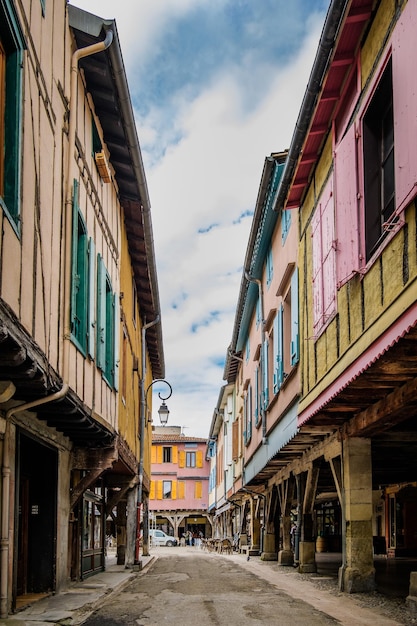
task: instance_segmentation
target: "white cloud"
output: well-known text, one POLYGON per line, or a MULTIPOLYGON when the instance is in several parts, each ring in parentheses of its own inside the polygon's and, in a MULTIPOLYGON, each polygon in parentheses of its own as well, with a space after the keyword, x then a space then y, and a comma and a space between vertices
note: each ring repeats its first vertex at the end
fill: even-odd
MULTIPOLYGON (((146 110, 136 111, 139 138, 143 155, 151 202, 165 351, 166 377, 173 387, 173 394, 168 403, 171 413, 169 423, 186 427, 185 434, 207 437, 213 413, 223 381, 223 362, 232 334, 242 269, 252 217, 238 218, 254 210, 265 157, 289 147, 294 127, 315 54, 324 16, 323 12, 319 15, 306 16, 308 37, 300 42, 298 53, 285 59, 271 58, 262 63, 252 49, 242 53, 240 64, 230 60, 212 70, 207 81, 192 89, 186 83, 146 110)), ((104 17, 116 17, 133 102, 139 102, 145 85, 135 83, 135 65, 150 56, 175 17, 204 4, 219 11, 225 2, 209 0, 169 0, 125 2, 121 8, 109 1, 77 0, 75 4, 104 17)), ((154 415, 157 422, 158 398, 154 398, 154 415)), ((247 27, 255 31, 259 25, 252 23, 247 27)), ((228 42, 228 46, 241 44, 237 40, 228 42)), ((175 58, 170 58, 171 67, 175 67, 175 58)), ((284 3, 290 12, 291 3, 284 3)))

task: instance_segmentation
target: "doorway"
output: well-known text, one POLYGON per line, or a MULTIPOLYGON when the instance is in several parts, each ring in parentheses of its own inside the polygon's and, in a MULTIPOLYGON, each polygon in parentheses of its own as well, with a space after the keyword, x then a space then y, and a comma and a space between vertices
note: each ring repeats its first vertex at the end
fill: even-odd
POLYGON ((17 441, 17 479, 16 536, 16 573, 15 596, 50 592, 54 590, 56 585, 55 567, 56 549, 56 501, 58 458, 57 451, 29 436, 20 432, 17 441))

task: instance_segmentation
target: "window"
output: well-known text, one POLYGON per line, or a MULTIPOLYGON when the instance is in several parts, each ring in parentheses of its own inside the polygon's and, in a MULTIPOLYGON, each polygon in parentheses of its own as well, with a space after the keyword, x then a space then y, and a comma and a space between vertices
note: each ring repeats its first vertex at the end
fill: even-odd
POLYGON ((20 203, 21 144, 21 98, 23 57, 24 41, 11 0, 0 0, 0 204, 16 229, 19 223, 20 203))
POLYGON ((186 467, 196 467, 196 452, 194 451, 187 451, 186 454, 186 467))
POLYGON ((164 445, 163 450, 163 462, 166 463, 171 463, 172 461, 172 447, 165 447, 164 445))
POLYGON ((162 489, 163 489, 162 494, 163 499, 171 499, 172 495, 172 481, 165 481, 164 479, 162 489))
POLYGON ((395 211, 394 141, 393 100, 392 77, 392 63, 389 61, 378 86, 363 119, 364 190, 365 220, 365 238, 366 260, 368 261, 388 231, 383 227, 395 211))
POLYGON ((299 357, 299 324, 298 289, 298 268, 295 268, 292 274, 286 289, 282 295, 282 302, 278 309, 274 321, 273 336, 273 362, 274 366, 273 381, 273 387, 274 393, 278 392, 291 369, 298 363, 299 357))
POLYGON ((119 329, 118 324, 118 317, 116 314, 116 297, 112 290, 110 279, 102 258, 99 254, 98 257, 97 296, 97 365, 102 371, 104 377, 108 384, 117 388, 117 341, 119 329))
POLYGON ((79 188, 78 181, 74 180, 73 191, 73 202, 72 206, 73 212, 72 255, 72 274, 71 297, 71 333, 73 338, 83 352, 86 353, 87 339, 87 321, 88 299, 88 240, 85 222, 79 208, 79 188))

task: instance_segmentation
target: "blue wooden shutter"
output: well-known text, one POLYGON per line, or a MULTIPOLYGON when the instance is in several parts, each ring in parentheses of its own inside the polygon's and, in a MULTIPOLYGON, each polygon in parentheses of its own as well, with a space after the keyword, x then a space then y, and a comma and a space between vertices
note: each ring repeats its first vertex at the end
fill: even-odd
POLYGON ((99 253, 97 257, 97 334, 96 338, 97 344, 96 348, 97 364, 99 368, 104 369, 105 365, 105 343, 106 321, 106 272, 102 258, 99 253))
POLYGON ((299 310, 298 305, 299 301, 298 288, 298 268, 295 269, 291 279, 291 349, 290 353, 291 357, 291 366, 295 365, 299 360, 299 310))
POLYGON ((282 385, 284 377, 284 364, 283 341, 283 306, 282 303, 277 312, 276 321, 276 361, 275 366, 276 388, 278 392, 282 385))
POLYGON ((255 369, 255 379, 254 377, 255 385, 255 424, 258 424, 260 413, 260 400, 259 379, 259 368, 258 365, 255 369))
POLYGON ((269 401, 269 397, 268 380, 269 379, 268 372, 268 342, 265 340, 262 347, 262 367, 263 379, 262 383, 263 387, 263 408, 266 409, 268 405, 269 401))
POLYGON ((95 353, 95 317, 96 315, 95 298, 96 272, 95 267, 95 245, 94 240, 90 237, 89 242, 88 273, 88 336, 87 340, 88 344, 88 353, 91 358, 94 359, 95 353))

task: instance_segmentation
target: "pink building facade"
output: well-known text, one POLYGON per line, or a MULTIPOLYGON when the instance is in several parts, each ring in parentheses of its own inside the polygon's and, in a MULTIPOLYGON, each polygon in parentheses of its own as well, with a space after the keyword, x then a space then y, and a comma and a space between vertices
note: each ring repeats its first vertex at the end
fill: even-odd
POLYGON ((210 516, 208 514, 208 491, 210 467, 206 457, 207 439, 185 436, 181 432, 181 427, 155 427, 152 439, 151 468, 151 483, 149 503, 149 511, 150 527, 158 528, 180 540, 187 532, 196 535, 211 536, 210 516))

